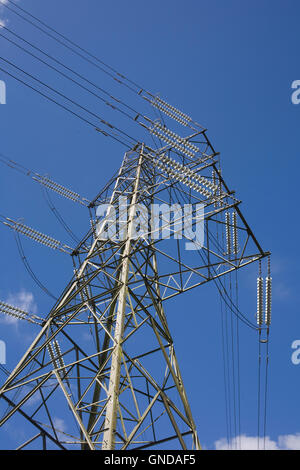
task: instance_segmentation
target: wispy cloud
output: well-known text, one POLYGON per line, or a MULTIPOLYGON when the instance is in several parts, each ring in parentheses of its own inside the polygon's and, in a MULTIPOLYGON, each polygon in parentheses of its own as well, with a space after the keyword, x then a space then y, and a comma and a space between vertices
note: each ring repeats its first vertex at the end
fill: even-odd
MULTIPOLYGON (((8 21, 6 17, 5 19, 5 14, 7 9, 4 6, 4 5, 9 3, 8 0, 1 0, 0 9, 0 29, 8 24, 8 21)), ((19 0, 14 0, 17 1, 19 0)))
MULTIPOLYGON (((300 450, 300 432, 295 434, 285 435, 278 436, 277 441, 273 440, 268 436, 266 436, 265 441, 260 438, 259 443, 259 449, 274 450, 300 450)), ((258 438, 255 436, 248 436, 244 434, 231 439, 228 444, 227 438, 223 438, 215 442, 215 450, 226 450, 230 449, 245 450, 258 450, 258 438)))
POLYGON ((60 438, 65 437, 65 433, 67 428, 66 424, 64 420, 58 417, 54 417, 53 422, 54 427, 57 433, 60 438))
POLYGON ((2 3, 0 5, 0 29, 7 25, 7 19, 5 17, 5 9, 3 5, 4 4, 8 3, 8 1, 6 0, 1 0, 2 3))
POLYGON ((64 432, 66 430, 66 426, 64 420, 58 417, 55 417, 53 420, 54 427, 59 431, 64 432))

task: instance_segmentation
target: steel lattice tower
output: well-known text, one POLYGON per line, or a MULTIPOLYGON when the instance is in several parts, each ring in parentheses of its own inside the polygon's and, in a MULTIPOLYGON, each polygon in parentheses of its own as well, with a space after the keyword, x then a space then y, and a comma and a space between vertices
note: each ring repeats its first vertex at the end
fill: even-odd
POLYGON ((200 150, 199 156, 192 159, 172 148, 154 150, 141 144, 126 153, 119 171, 90 204, 91 228, 72 254, 74 265, 74 275, 43 323, 40 332, 0 390, 0 398, 8 403, 8 409, 0 422, 0 426, 17 417, 26 423, 27 438, 19 447, 24 448, 33 442, 40 447, 95 449, 143 449, 168 445, 171 441, 181 448, 200 448, 196 429, 176 358, 172 336, 168 327, 165 306, 167 300, 210 281, 216 281, 229 273, 266 256, 240 211, 240 202, 224 182, 216 159, 217 155, 207 137, 204 129, 185 139, 182 145, 192 147, 196 143, 200 150), (205 213, 203 220, 204 240, 202 249, 186 250, 186 242, 191 243, 191 235, 178 236, 184 217, 178 205, 202 203, 205 213), (155 203, 172 205, 172 220, 162 220, 162 225, 169 237, 158 238, 143 217, 142 207, 150 210, 155 203), (55 420, 57 413, 65 419, 73 418, 74 426, 66 433, 55 420), (106 218, 99 219, 97 209, 107 204, 106 218), (119 234, 114 233, 116 214, 119 222, 119 234), (25 405, 31 402, 30 413, 25 405))

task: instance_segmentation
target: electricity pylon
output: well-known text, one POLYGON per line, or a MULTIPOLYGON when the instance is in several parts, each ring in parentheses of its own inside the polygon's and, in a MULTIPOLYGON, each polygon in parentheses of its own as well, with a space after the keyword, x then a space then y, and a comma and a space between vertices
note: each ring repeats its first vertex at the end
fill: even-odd
POLYGON ((239 209, 240 202, 225 184, 215 158, 216 154, 203 130, 185 139, 185 144, 192 146, 191 140, 201 145, 201 157, 192 159, 170 147, 156 151, 141 144, 126 153, 119 171, 90 205, 91 228, 72 254, 74 265, 74 275, 43 323, 40 332, 0 390, 0 396, 9 406, 0 422, 1 427, 9 420, 22 421, 23 430, 28 437, 19 445, 20 449, 33 447, 69 449, 74 448, 95 450, 165 448, 171 446, 200 449, 199 440, 176 357, 172 336, 168 327, 165 306, 167 300, 210 281, 218 281, 227 274, 266 256, 239 209), (191 220, 182 209, 198 204, 199 211, 191 220), (160 204, 160 229, 165 232, 163 237, 158 237, 157 212, 153 215, 155 204, 160 204), (204 236, 201 240, 196 238, 196 227, 204 236), (152 215, 150 223, 145 214, 145 210, 152 215), (187 219, 191 222, 189 227, 183 226, 187 219), (162 210, 170 207, 170 213, 162 210))

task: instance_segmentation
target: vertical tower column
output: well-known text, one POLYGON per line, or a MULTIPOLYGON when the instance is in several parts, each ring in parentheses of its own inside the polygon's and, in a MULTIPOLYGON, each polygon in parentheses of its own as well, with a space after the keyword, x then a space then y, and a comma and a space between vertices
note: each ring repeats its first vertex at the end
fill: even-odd
POLYGON ((114 347, 112 355, 108 394, 108 400, 105 419, 102 450, 113 450, 115 447, 115 435, 118 409, 120 376, 122 353, 122 344, 127 292, 127 287, 130 259, 131 244, 133 225, 133 219, 135 215, 135 209, 140 179, 142 161, 143 157, 143 146, 140 152, 137 168, 136 176, 131 201, 128 212, 127 239, 123 252, 121 273, 120 277, 121 283, 121 287, 118 298, 115 326, 114 343, 114 347))

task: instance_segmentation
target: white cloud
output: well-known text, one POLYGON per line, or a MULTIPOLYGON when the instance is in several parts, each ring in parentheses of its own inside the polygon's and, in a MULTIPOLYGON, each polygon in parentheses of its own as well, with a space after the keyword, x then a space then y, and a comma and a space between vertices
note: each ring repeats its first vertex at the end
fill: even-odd
POLYGON ((8 24, 8 20, 1 16, 5 13, 6 8, 3 7, 3 4, 8 4, 8 0, 1 0, 0 9, 1 18, 0 19, 0 29, 8 24))
POLYGON ((7 303, 9 303, 16 307, 17 307, 25 311, 30 311, 31 313, 35 313, 37 312, 37 308, 35 303, 33 294, 22 289, 19 293, 14 294, 10 294, 7 300, 7 303))
POLYGON ((300 450, 300 433, 296 433, 298 434, 283 435, 278 437, 278 440, 280 447, 281 448, 289 450, 300 450))
POLYGON ((65 432, 66 428, 66 426, 64 420, 58 417, 55 417, 53 420, 53 424, 56 430, 58 431, 65 432))
MULTIPOLYGON (((300 450, 300 433, 295 433, 297 434, 283 435, 279 436, 277 441, 273 440, 268 436, 266 436, 265 441, 260 437, 259 444, 259 449, 274 450, 300 450)), ((229 446, 227 439, 223 438, 215 442, 215 450, 226 450, 230 449, 237 450, 258 450, 258 440, 257 436, 248 436, 243 434, 234 438, 229 441, 229 446)))
POLYGON ((61 438, 65 437, 66 428, 67 428, 66 424, 64 420, 58 417, 54 417, 53 422, 54 427, 59 437, 61 438))
MULTIPOLYGON (((30 313, 35 314, 37 313, 37 306, 35 302, 34 297, 32 293, 23 289, 17 293, 12 294, 10 293, 5 301, 8 304, 30 313)), ((3 323, 16 324, 20 321, 18 319, 7 315, 1 314, 0 321, 3 323)))
MULTIPOLYGON (((215 442, 215 446, 216 450, 226 450, 231 449, 236 450, 234 449, 240 450, 238 449, 245 450, 258 450, 258 438, 254 436, 248 436, 243 434, 234 438, 229 441, 229 446, 227 439, 223 438, 215 442)), ((274 441, 270 440, 270 438, 266 436, 265 445, 266 450, 278 450, 277 443, 274 441)), ((259 447, 261 450, 264 446, 263 439, 260 439, 259 447)))

